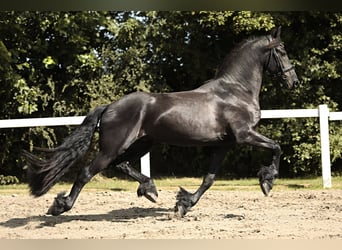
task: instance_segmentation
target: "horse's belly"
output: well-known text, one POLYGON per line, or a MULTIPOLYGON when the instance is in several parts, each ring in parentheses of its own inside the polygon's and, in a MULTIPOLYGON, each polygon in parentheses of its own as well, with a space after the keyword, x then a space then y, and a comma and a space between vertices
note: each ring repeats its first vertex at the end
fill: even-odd
POLYGON ((199 145, 216 144, 222 141, 220 137, 215 134, 210 134, 190 133, 186 133, 186 131, 174 131, 170 130, 166 132, 168 133, 158 133, 154 134, 153 139, 157 142, 170 144, 175 145, 179 145, 190 146, 199 145))

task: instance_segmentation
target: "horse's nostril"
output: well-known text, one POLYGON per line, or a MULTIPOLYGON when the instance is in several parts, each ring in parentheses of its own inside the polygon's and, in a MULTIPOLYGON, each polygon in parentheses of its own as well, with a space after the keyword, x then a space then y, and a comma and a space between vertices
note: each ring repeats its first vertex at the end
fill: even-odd
POLYGON ((299 81, 297 80, 296 79, 293 83, 293 86, 296 87, 299 85, 299 81))

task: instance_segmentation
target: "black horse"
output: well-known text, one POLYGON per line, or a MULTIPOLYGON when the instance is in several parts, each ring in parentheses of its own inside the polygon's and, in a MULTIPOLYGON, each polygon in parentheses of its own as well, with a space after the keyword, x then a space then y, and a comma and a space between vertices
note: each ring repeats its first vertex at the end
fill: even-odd
POLYGON ((111 164, 140 183, 137 192, 138 196, 144 196, 154 202, 158 195, 153 180, 131 167, 129 162, 138 159, 148 152, 154 143, 164 143, 182 146, 210 146, 214 148, 208 173, 204 178, 202 183, 195 193, 190 193, 181 188, 177 195, 175 210, 180 216, 184 216, 190 208, 196 204, 207 189, 213 184, 215 176, 228 149, 234 143, 251 145, 272 150, 273 158, 270 166, 262 167, 258 174, 261 188, 266 197, 272 188, 274 179, 278 173, 281 148, 276 142, 256 132, 255 128, 260 119, 259 94, 262 81, 262 76, 265 71, 280 77, 291 88, 299 82, 294 69, 290 62, 280 37, 281 27, 273 29, 269 35, 247 39, 237 46, 225 59, 214 78, 206 82, 198 88, 190 91, 167 93, 148 93, 138 92, 130 94, 111 104, 98 107, 88 114, 81 125, 58 147, 44 150, 49 153, 48 159, 42 159, 26 151, 22 152, 28 163, 28 178, 31 194, 37 197, 43 195, 64 175, 71 166, 85 154, 89 146, 98 123, 100 136, 99 142, 100 149, 96 157, 91 164, 81 169, 69 195, 59 194, 47 213, 54 215, 58 215, 71 209, 83 187, 95 175, 111 164))

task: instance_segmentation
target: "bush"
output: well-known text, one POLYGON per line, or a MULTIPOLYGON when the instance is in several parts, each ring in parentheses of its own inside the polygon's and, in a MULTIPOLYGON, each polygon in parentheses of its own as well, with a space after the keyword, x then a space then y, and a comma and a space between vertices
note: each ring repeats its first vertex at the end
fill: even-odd
POLYGON ((0 185, 7 185, 14 184, 18 184, 19 182, 18 178, 14 176, 8 176, 0 175, 0 185))

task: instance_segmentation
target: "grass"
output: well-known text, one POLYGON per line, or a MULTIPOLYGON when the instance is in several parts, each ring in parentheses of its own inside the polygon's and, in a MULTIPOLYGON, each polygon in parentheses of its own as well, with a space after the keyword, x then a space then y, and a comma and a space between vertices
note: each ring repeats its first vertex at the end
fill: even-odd
MULTIPOLYGON (((102 190, 121 191, 137 191, 138 183, 134 181, 114 178, 106 178, 99 175, 86 185, 85 190, 90 192, 102 190)), ((294 190, 298 189, 305 190, 318 190, 323 189, 321 176, 316 178, 290 179, 277 179, 275 183, 274 190, 294 190)), ((217 179, 211 189, 212 190, 218 190, 231 191, 235 190, 248 191, 260 191, 258 179, 254 178, 248 179, 229 180, 221 179, 217 179)), ((157 189, 168 190, 178 190, 179 186, 186 188, 190 191, 195 191, 202 182, 202 178, 181 178, 173 177, 171 178, 156 178, 155 182, 157 189)), ((27 184, 16 184, 14 185, 0 186, 0 194, 11 194, 28 193, 28 188, 27 184)), ((55 193, 63 191, 69 191, 71 187, 72 183, 58 183, 52 188, 51 193, 55 193)), ((332 189, 342 189, 342 176, 332 177, 332 189)))

